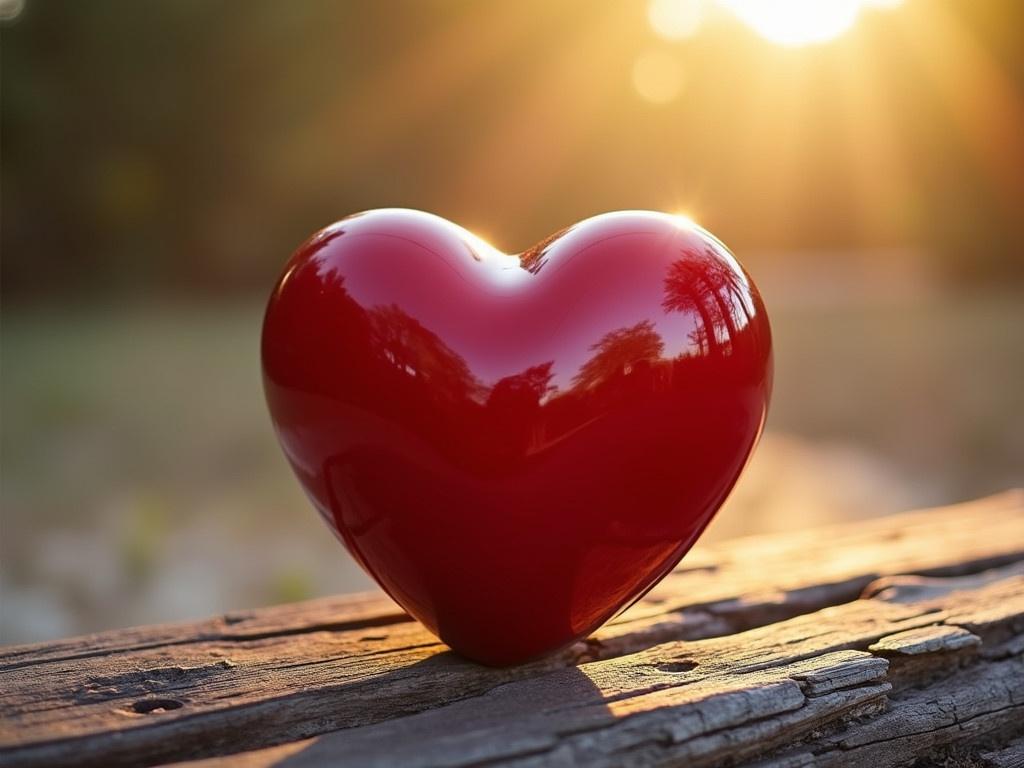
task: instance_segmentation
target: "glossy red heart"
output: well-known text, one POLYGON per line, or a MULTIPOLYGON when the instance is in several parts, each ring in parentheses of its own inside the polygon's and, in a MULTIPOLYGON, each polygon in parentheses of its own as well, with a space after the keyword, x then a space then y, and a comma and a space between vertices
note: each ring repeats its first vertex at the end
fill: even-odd
POLYGON ((281 445, 310 498, 359 563, 398 603, 454 649, 485 664, 511 665, 559 648, 586 635, 643 594, 676 565, 714 515, 741 473, 764 425, 771 384, 771 338, 765 308, 750 278, 719 240, 677 216, 648 212, 611 212, 571 226, 517 257, 501 254, 465 230, 428 213, 390 209, 356 214, 319 231, 292 256, 270 299, 263 330, 262 353, 267 401, 281 445))

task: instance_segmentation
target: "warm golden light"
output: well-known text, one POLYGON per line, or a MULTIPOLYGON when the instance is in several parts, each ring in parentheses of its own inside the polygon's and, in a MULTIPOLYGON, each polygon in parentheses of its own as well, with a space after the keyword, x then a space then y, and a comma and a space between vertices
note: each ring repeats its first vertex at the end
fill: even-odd
POLYGON ((697 224, 688 212, 673 212, 673 217, 676 221, 679 228, 689 230, 697 228, 697 224))
POLYGON ((478 259, 489 261, 495 261, 499 262, 506 261, 511 258, 515 261, 515 266, 519 266, 517 257, 510 257, 491 244, 490 240, 469 230, 463 230, 463 237, 478 259))
POLYGON ((780 45, 795 46, 826 42, 839 36, 853 26, 861 6, 860 0, 721 0, 723 4, 741 20, 763 37, 780 45))
POLYGON ((853 26, 863 8, 870 6, 891 9, 901 4, 903 0, 651 0, 648 6, 648 20, 655 33, 664 39, 679 40, 694 36, 708 17, 714 15, 712 6, 716 5, 728 11, 767 40, 786 46, 796 46, 823 43, 837 38, 853 26))
POLYGON ((684 84, 683 74, 680 62, 673 54, 666 50, 654 49, 643 53, 636 59, 633 69, 633 85, 638 94, 646 100, 656 104, 664 104, 672 101, 679 95, 684 84))
POLYGON ((704 11, 705 0, 652 0, 648 7, 648 18, 652 28, 660 36, 666 39, 673 40, 684 39, 693 36, 699 29, 704 11))

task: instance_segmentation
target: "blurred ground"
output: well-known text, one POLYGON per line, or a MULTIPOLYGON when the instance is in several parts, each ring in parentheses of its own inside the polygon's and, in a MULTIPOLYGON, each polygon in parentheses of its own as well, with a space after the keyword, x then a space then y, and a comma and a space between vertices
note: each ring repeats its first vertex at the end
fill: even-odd
MULTIPOLYGON (((177 303, 5 310, 2 333, 3 480, 0 495, 4 518, 0 547, 3 643, 38 640, 120 626, 202 616, 226 610, 368 587, 370 582, 329 534, 301 493, 275 443, 264 408, 258 370, 262 297, 192 305, 177 303)), ((763 285, 776 339, 776 387, 768 430, 751 466, 706 536, 710 539, 898 511, 909 507, 954 501, 1024 483, 1024 410, 1018 383, 1024 379, 1024 295, 994 292, 949 296, 938 289, 865 296, 850 277, 792 288, 798 281, 766 271, 763 285)))

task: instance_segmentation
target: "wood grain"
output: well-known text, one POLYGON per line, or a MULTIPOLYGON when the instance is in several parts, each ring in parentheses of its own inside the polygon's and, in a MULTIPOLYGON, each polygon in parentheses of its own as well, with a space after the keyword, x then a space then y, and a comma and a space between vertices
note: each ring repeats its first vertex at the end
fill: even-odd
POLYGON ((791 534, 749 538, 697 550, 642 601, 586 641, 539 662, 506 670, 487 669, 456 657, 380 595, 329 599, 221 616, 204 622, 122 630, 44 645, 7 648, 0 655, 0 762, 4 765, 140 765, 225 755, 224 761, 255 765, 344 763, 353 765, 584 764, 713 764, 764 759, 775 765, 840 765, 847 758, 900 766, 911 750, 937 750, 964 743, 984 745, 992 755, 1011 748, 1006 737, 1024 717, 1024 574, 1024 496, 1019 491, 964 505, 791 534))
POLYGON ((877 598, 860 600, 758 629, 714 639, 669 643, 632 655, 553 672, 505 685, 483 696, 368 727, 344 730, 298 744, 198 763, 191 766, 310 766, 343 761, 351 765, 453 766, 475 764, 522 766, 573 765, 670 765, 707 766, 767 759, 769 765, 904 766, 935 750, 994 737, 1010 738, 1024 724, 1024 669, 1018 645, 1024 634, 1024 575, 1015 567, 992 573, 990 585, 975 591, 956 590, 920 603, 888 603, 877 598), (918 667, 900 663, 903 656, 925 661, 929 674, 925 685, 918 667))

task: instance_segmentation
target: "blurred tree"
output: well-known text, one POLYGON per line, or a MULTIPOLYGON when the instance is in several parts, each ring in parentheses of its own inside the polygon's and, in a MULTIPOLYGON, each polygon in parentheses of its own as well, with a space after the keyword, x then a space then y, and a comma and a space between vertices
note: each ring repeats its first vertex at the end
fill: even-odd
POLYGON ((431 209, 470 226, 484 224, 503 244, 523 246, 581 216, 611 208, 666 208, 696 195, 706 223, 739 249, 789 250, 911 246, 935 252, 947 274, 988 279, 1021 276, 1024 212, 1024 45, 1024 4, 1011 0, 946 0, 900 9, 943 21, 927 29, 863 18, 858 39, 800 51, 771 48, 734 26, 713 28, 674 50, 686 74, 683 96, 661 108, 642 103, 630 89, 630 62, 653 39, 641 4, 604 9, 582 1, 501 4, 404 0, 386 3, 169 0, 28 0, 22 15, 2 26, 2 104, 0 108, 3 286, 8 296, 96 291, 240 291, 269 284, 288 252, 311 231, 354 210, 394 204, 431 209), (839 94, 853 69, 864 70, 867 85, 847 104, 839 94), (942 43, 949 24, 958 30, 956 57, 942 43))

